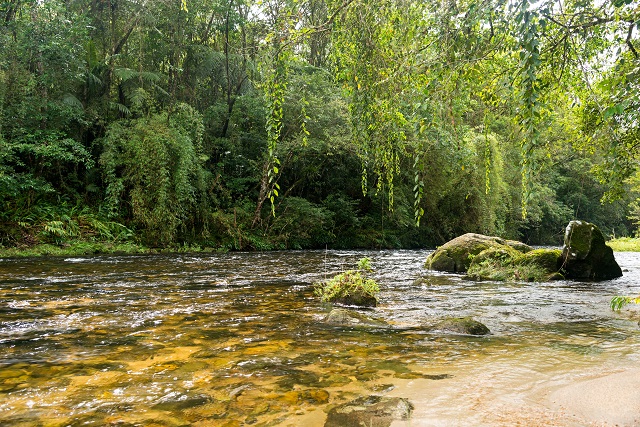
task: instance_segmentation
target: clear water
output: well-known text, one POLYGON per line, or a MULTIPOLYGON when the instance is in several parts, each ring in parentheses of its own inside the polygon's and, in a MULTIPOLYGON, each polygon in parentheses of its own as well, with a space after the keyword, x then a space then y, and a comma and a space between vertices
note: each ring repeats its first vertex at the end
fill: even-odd
POLYGON ((301 251, 284 252, 157 256, 102 256, 82 258, 42 258, 26 260, 0 260, 0 424, 4 426, 184 426, 322 426, 329 408, 362 395, 383 394, 408 397, 416 407, 410 426, 485 425, 579 425, 569 417, 551 416, 541 403, 546 391, 597 372, 613 371, 638 364, 640 356, 639 312, 635 306, 618 314, 608 308, 612 295, 640 293, 640 253, 616 253, 625 275, 620 279, 596 283, 553 282, 512 284, 468 281, 461 276, 432 273, 421 268, 428 251, 301 251), (369 255, 382 288, 380 305, 370 313, 391 323, 392 329, 354 329, 326 326, 322 320, 330 309, 313 296, 313 283, 353 266, 360 257, 369 255), (492 329, 489 337, 429 334, 428 326, 447 316, 472 316, 492 329))

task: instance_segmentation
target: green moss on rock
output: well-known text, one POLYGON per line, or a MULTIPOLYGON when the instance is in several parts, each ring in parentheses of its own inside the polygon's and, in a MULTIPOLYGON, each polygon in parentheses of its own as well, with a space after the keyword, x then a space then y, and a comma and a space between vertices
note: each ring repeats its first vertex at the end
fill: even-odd
POLYGON ((521 256, 517 261, 518 264, 523 265, 536 265, 546 270, 549 274, 557 272, 560 270, 562 263, 562 251, 559 249, 551 249, 544 248, 532 250, 521 256))
POLYGON ((377 295, 379 291, 379 285, 372 279, 366 278, 361 271, 355 270, 349 270, 345 272, 337 275, 325 283, 320 283, 316 285, 315 292, 320 297, 323 302, 328 302, 350 306, 373 307, 377 306, 377 295))
POLYGON ((484 251, 474 258, 466 276, 474 280, 517 281, 538 282, 551 280, 558 271, 561 264, 561 251, 557 249, 537 249, 522 253, 508 247, 491 248, 484 251))
POLYGON ((460 273, 466 272, 476 256, 485 250, 491 248, 507 248, 504 250, 513 249, 522 253, 532 250, 532 248, 522 243, 508 240, 493 236, 488 236, 472 233, 467 233, 452 240, 444 244, 426 258, 425 267, 432 270, 460 273))
POLYGON ((523 253, 516 250, 509 246, 502 246, 498 247, 493 247, 486 249, 473 258, 471 265, 478 264, 485 262, 489 262, 501 265, 511 263, 523 255, 523 253))

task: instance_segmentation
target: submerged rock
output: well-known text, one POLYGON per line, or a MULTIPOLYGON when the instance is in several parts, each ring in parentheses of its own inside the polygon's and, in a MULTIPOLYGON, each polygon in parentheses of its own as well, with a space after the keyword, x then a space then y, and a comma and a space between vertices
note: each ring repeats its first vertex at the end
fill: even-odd
POLYGON ((408 399, 395 397, 371 396, 366 397, 362 397, 334 408, 329 411, 324 427, 389 427, 395 420, 409 420, 414 407, 408 399))
POLYGON ((596 225, 583 221, 571 221, 567 226, 564 238, 564 246, 562 252, 562 267, 567 278, 585 280, 608 280, 622 276, 622 271, 614 257, 613 251, 605 242, 604 236, 596 225))
POLYGON ((464 317, 462 318, 448 318, 441 321, 432 327, 432 331, 435 331, 452 334, 471 335, 485 335, 490 334, 489 328, 485 325, 469 317, 464 317))
POLYGON ((363 327, 389 327, 388 323, 382 320, 372 318, 362 313, 356 311, 339 308, 334 308, 327 316, 324 320, 327 324, 340 326, 363 327))
POLYGON ((489 248, 500 248, 511 249, 521 253, 530 252, 533 248, 523 243, 504 239, 493 236, 488 236, 472 233, 467 233, 448 242, 443 245, 427 257, 425 267, 432 270, 459 273, 467 271, 474 257, 489 248))

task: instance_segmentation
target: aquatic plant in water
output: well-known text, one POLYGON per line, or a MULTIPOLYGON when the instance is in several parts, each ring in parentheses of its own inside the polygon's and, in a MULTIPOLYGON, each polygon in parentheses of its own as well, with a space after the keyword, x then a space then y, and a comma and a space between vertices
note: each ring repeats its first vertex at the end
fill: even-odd
POLYGON ((342 273, 338 274, 326 282, 316 284, 314 292, 324 302, 332 302, 346 305, 367 306, 375 306, 377 303, 377 295, 380 291, 378 283, 374 280, 366 277, 364 273, 372 270, 369 258, 366 257, 359 260, 357 270, 349 270, 342 273))

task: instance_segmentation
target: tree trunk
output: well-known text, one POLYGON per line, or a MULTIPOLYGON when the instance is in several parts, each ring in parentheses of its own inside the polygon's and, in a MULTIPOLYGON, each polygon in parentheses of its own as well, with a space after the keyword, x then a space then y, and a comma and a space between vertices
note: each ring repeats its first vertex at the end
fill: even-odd
POLYGON ((261 180, 260 185, 260 189, 255 212, 254 217, 252 223, 252 230, 256 226, 261 219, 261 211, 265 201, 266 201, 269 189, 269 180, 268 173, 270 169, 270 163, 269 159, 266 159, 263 168, 261 180))

